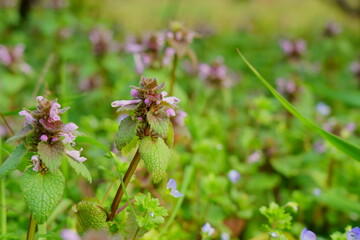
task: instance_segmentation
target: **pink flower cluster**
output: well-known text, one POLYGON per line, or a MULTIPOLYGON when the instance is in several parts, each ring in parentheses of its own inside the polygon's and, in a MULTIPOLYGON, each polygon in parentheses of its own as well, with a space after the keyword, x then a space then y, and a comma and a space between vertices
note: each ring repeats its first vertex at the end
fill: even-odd
POLYGON ((23 54, 25 49, 24 45, 20 44, 17 45, 11 48, 3 45, 0 45, 0 63, 5 66, 11 70, 19 70, 25 74, 30 74, 32 70, 32 69, 29 64, 25 63, 23 59, 23 54))

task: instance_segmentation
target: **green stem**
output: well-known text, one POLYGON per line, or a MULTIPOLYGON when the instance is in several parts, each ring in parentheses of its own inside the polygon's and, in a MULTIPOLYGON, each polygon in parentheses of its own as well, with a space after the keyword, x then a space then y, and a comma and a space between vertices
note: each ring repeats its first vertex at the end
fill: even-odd
POLYGON ((169 96, 173 96, 175 82, 176 80, 176 70, 178 63, 178 56, 179 55, 175 54, 173 59, 173 63, 170 75, 170 79, 171 79, 170 85, 169 96))
POLYGON ((27 236, 26 240, 34 240, 36 229, 36 222, 32 215, 30 215, 30 218, 28 228, 27 236))
POLYGON ((111 211, 107 221, 113 221, 113 220, 115 216, 119 205, 124 194, 124 190, 127 186, 131 178, 135 171, 140 160, 140 154, 139 150, 137 150, 129 167, 126 172, 122 183, 120 183, 120 185, 112 203, 111 207, 111 211), (124 184, 124 189, 123 187, 124 184))
MULTIPOLYGON (((38 228, 38 234, 41 235, 45 235, 47 233, 46 224, 47 226, 46 222, 40 225, 39 223, 38 228)), ((39 240, 46 240, 46 238, 44 237, 40 237, 39 240)))

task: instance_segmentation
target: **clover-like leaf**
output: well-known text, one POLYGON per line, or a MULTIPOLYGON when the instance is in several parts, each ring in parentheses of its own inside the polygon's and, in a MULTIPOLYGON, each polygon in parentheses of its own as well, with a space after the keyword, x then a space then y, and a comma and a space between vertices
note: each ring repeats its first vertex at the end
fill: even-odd
POLYGON ((84 232, 90 230, 108 230, 108 226, 106 222, 107 217, 105 212, 99 208, 95 202, 83 201, 81 201, 76 205, 74 209, 77 220, 77 225, 80 231, 84 232))
POLYGON ((130 142, 131 142, 136 135, 137 125, 137 121, 131 120, 133 119, 129 116, 128 116, 120 122, 119 128, 117 133, 115 141, 117 149, 120 151, 121 151, 123 147, 124 147, 130 142))
POLYGON ((37 223, 40 224, 44 223, 57 205, 63 194, 65 183, 65 179, 63 175, 59 170, 54 173, 48 172, 45 175, 39 172, 35 172, 30 168, 25 171, 25 172, 21 179, 20 185, 21 189, 25 196, 25 200, 37 223))
POLYGON ((1 164, 0 171, 0 177, 3 177, 10 172, 16 169, 27 151, 24 144, 22 143, 15 148, 12 153, 2 165, 1 164))
POLYGON ((158 138, 154 140, 150 137, 146 137, 141 140, 139 150, 141 154, 141 158, 143 159, 148 170, 152 176, 153 182, 156 183, 160 182, 164 175, 165 175, 168 164, 170 157, 170 151, 168 147, 162 138, 158 138))
POLYGON ((64 155, 65 148, 62 142, 58 141, 57 142, 51 143, 51 144, 47 142, 40 142, 38 145, 38 153, 41 159, 49 169, 51 172, 55 172, 60 166, 62 159, 64 155))
POLYGON ((169 127, 169 118, 166 113, 162 111, 158 111, 157 113, 150 111, 147 114, 147 121, 149 122, 150 126, 151 129, 157 133, 160 137, 165 138, 166 138, 168 133, 169 127))

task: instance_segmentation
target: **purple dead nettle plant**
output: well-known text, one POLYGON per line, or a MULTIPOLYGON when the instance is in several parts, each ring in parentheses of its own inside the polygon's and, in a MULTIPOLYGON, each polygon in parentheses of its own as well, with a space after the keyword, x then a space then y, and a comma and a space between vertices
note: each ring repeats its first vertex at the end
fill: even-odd
POLYGON ((96 56, 101 57, 107 53, 110 52, 117 52, 119 49, 119 44, 115 41, 113 39, 113 34, 110 30, 99 28, 95 28, 90 32, 89 37, 90 40, 92 44, 93 51, 96 56))
POLYGON ((66 124, 61 121, 61 115, 65 113, 69 108, 59 108, 61 107, 57 100, 50 101, 41 96, 37 97, 38 104, 35 110, 24 109, 18 113, 25 118, 25 123, 22 129, 7 141, 16 141, 20 142, 11 155, 0 168, 0 173, 1 177, 16 169, 18 169, 24 172, 20 182, 21 189, 24 194, 26 202, 32 214, 30 219, 28 239, 33 239, 33 235, 36 227, 35 221, 39 224, 43 224, 47 219, 57 205, 62 196, 65 184, 65 178, 59 169, 64 157, 68 160, 69 165, 91 182, 91 176, 83 162, 87 159, 81 155, 82 147, 78 150, 74 149, 77 132, 78 126, 74 123, 68 123, 66 124))
MULTIPOLYGON (((131 96, 134 98, 130 100, 120 100, 112 102, 112 107, 118 108, 117 112, 121 114, 126 114, 126 117, 122 117, 119 127, 115 142, 118 150, 121 151, 125 148, 132 148, 136 151, 132 161, 123 179, 123 183, 119 187, 111 207, 111 211, 108 217, 108 221, 112 221, 116 214, 120 202, 123 196, 124 191, 136 169, 140 159, 143 159, 146 167, 150 173, 154 183, 158 183, 164 178, 168 164, 171 156, 169 147, 173 145, 173 129, 170 118, 176 114, 174 109, 178 109, 177 104, 180 100, 174 96, 167 97, 167 93, 163 90, 165 83, 158 84, 156 78, 149 78, 141 76, 140 87, 131 86, 131 96)), ((168 186, 175 197, 180 197, 181 193, 176 190, 176 182, 172 180, 168 186)))
POLYGON ((229 88, 233 86, 236 82, 238 77, 235 73, 231 72, 228 68, 224 63, 223 58, 219 57, 216 59, 210 64, 203 63, 199 64, 198 69, 198 73, 201 80, 203 80, 206 85, 209 86, 216 88, 229 88))
POLYGON ((32 69, 29 64, 28 64, 24 61, 23 56, 25 48, 23 44, 18 44, 17 46, 11 47, 0 45, 0 63, 4 66, 9 70, 14 72, 19 71, 27 75, 31 73, 32 69))
POLYGON ((277 78, 276 81, 277 91, 279 92, 287 99, 291 102, 292 102, 296 101, 298 97, 302 90, 301 86, 294 80, 293 79, 277 78))
POLYGON ((289 59, 293 60, 297 60, 301 58, 305 53, 307 48, 306 41, 302 39, 291 40, 285 39, 283 39, 279 41, 280 46, 283 51, 283 52, 289 59))

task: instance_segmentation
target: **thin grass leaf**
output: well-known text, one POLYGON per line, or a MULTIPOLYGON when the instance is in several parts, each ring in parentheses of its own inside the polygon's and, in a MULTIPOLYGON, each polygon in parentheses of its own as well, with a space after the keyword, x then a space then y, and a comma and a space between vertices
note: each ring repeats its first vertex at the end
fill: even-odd
POLYGON ((263 78, 260 74, 246 59, 241 53, 237 48, 237 50, 239 55, 254 74, 265 86, 279 101, 284 107, 298 119, 314 131, 320 135, 326 140, 339 150, 352 158, 360 162, 360 148, 347 141, 346 141, 339 137, 326 131, 319 127, 310 120, 302 115, 296 108, 281 95, 263 78))

